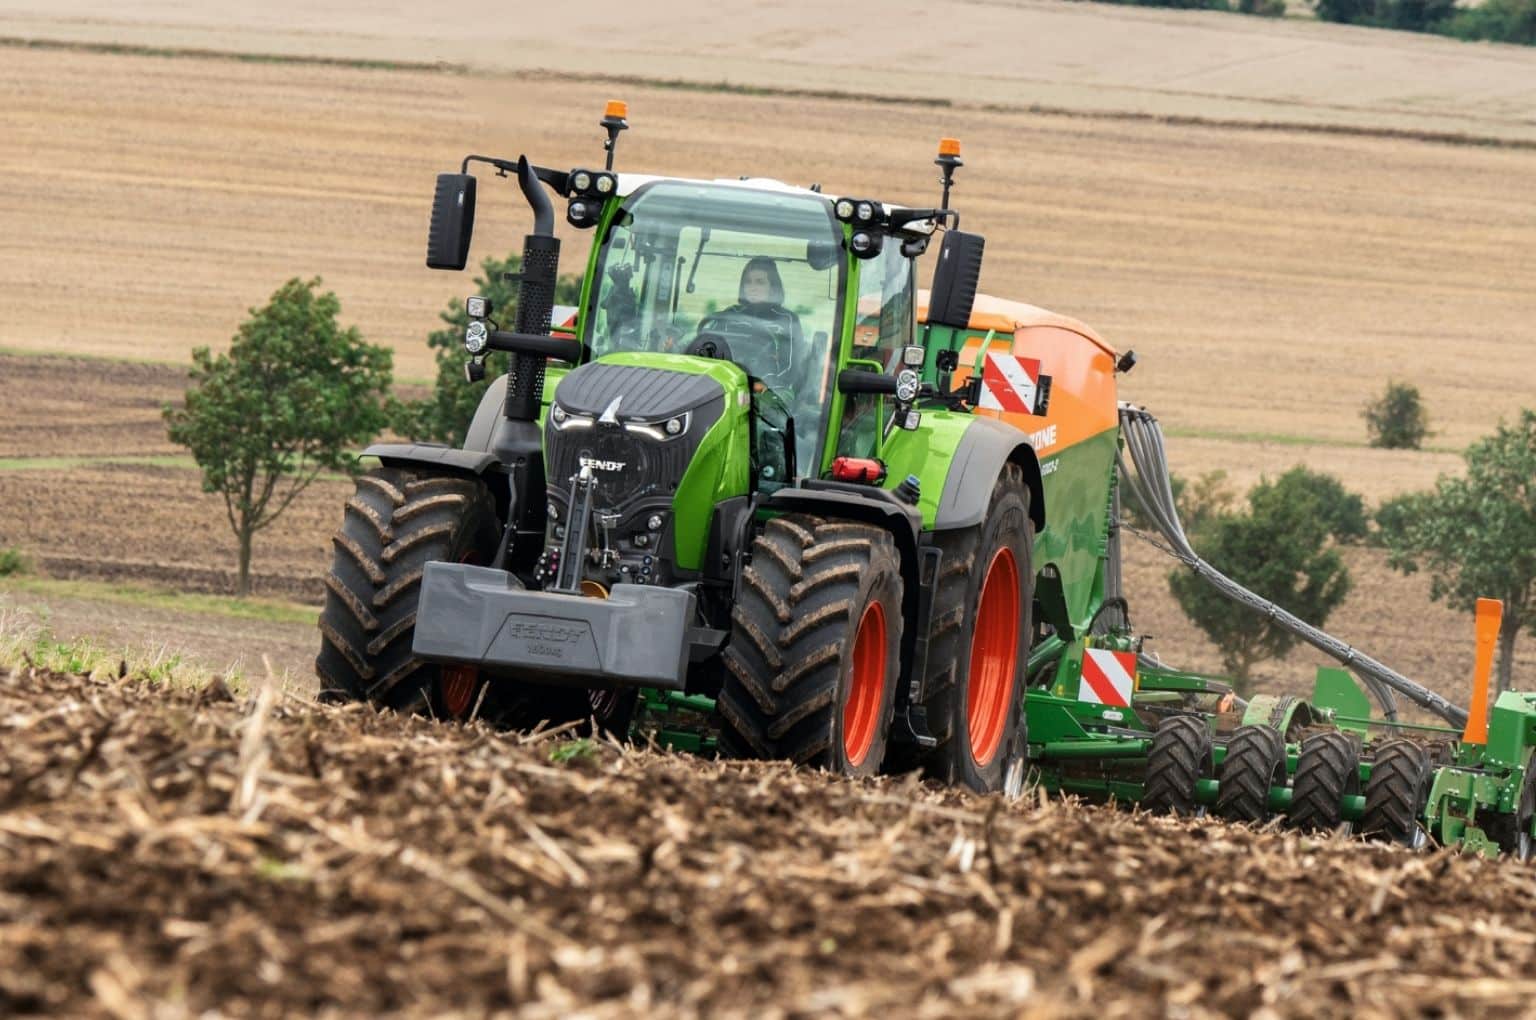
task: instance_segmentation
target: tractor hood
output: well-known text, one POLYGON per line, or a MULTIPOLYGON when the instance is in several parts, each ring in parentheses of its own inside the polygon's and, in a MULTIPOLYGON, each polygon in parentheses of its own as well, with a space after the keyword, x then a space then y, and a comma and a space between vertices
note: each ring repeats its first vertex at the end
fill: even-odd
MULTIPOLYGON (((693 374, 646 366, 597 361, 583 365, 573 370, 560 381, 555 393, 555 406, 564 417, 553 425, 584 427, 583 423, 664 425, 668 421, 690 413, 703 411, 711 404, 723 406, 725 391, 723 386, 709 375, 693 374)), ((682 434, 663 431, 666 438, 677 438, 682 434)))

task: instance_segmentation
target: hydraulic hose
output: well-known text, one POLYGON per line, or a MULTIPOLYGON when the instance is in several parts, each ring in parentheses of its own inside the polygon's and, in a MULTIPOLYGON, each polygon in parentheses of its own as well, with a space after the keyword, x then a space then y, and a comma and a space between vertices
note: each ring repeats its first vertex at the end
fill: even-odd
POLYGON ((1388 721, 1398 719, 1394 691, 1459 728, 1465 725, 1468 712, 1439 695, 1238 584, 1197 556, 1178 518, 1162 433, 1156 419, 1143 409, 1124 403, 1120 404, 1120 425, 1125 448, 1117 454, 1120 478, 1159 535, 1169 544, 1154 543, 1182 562, 1225 597, 1256 612, 1353 671, 1379 703, 1388 721))

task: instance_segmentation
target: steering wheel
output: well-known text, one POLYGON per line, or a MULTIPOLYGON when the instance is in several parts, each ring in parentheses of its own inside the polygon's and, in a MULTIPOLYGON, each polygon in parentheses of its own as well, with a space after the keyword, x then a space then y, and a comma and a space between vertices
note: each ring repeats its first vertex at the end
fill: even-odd
POLYGON ((725 337, 718 333, 700 332, 684 349, 683 354, 729 361, 734 361, 730 346, 725 337))
MULTIPOLYGON (((743 344, 752 349, 778 351, 783 340, 768 322, 748 315, 726 313, 706 316, 699 325, 696 337, 691 347, 709 340, 728 341, 743 344)), ((725 350, 729 351, 731 343, 725 342, 725 350)), ((726 359, 735 360, 727 353, 726 359)))

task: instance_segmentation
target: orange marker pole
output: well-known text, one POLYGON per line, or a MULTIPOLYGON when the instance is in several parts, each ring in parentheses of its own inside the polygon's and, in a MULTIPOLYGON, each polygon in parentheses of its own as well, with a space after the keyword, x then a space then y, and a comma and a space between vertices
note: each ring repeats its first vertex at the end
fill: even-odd
POLYGON ((1503 606, 1501 600, 1480 598, 1476 602, 1475 623, 1476 647, 1472 694, 1468 718, 1462 740, 1467 743, 1486 745, 1488 733, 1488 705, 1489 683, 1494 651, 1502 620, 1503 606))

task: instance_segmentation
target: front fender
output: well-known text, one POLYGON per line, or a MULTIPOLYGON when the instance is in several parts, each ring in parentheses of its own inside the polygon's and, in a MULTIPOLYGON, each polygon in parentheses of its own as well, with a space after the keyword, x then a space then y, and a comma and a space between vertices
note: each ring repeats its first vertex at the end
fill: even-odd
POLYGON ((1023 432, 996 419, 977 417, 969 425, 954 451, 935 515, 934 531, 972 527, 982 523, 989 506, 994 486, 1006 462, 1020 465, 1031 494, 1030 513, 1037 534, 1043 532, 1046 525, 1045 498, 1038 458, 1023 432))
POLYGON ((466 450, 435 444, 400 443, 396 444, 374 444, 364 450, 362 456, 379 458, 386 466, 395 467, 420 466, 457 471, 479 477, 499 463, 494 455, 486 452, 466 450))

